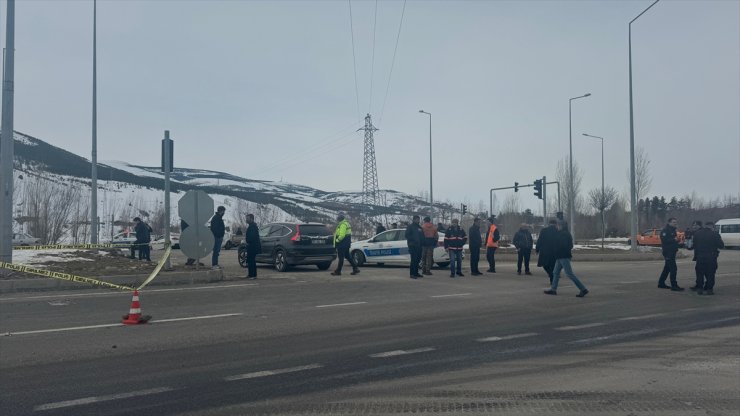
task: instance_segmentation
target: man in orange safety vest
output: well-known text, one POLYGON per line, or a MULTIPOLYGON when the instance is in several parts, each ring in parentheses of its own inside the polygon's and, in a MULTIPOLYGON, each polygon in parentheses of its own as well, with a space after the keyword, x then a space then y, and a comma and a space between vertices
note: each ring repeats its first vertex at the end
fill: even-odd
POLYGON ((486 245, 486 257, 489 264, 489 268, 486 272, 496 273, 495 266, 495 252, 499 245, 500 235, 499 231, 495 223, 495 216, 493 215, 488 218, 489 224, 485 239, 486 245))

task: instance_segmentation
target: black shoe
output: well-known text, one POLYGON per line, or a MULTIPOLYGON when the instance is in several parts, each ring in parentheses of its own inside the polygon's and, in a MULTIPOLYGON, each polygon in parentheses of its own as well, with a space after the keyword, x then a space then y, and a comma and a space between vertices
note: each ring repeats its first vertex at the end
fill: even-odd
POLYGON ((247 276, 246 279, 249 280, 255 280, 258 278, 255 276, 247 276))
POLYGON ((549 289, 550 290, 545 290, 544 293, 550 295, 557 295, 557 292, 555 290, 549 289))
POLYGON ((483 274, 479 272, 472 272, 474 273, 470 273, 474 276, 479 276, 483 274))
POLYGON ((677 286, 673 286, 669 289, 672 291, 676 291, 678 292, 680 291, 684 291, 684 288, 677 286))
POLYGON ((490 268, 485 272, 491 272, 495 273, 495 270, 490 268))
POLYGON ((358 269, 353 269, 353 271, 349 274, 354 275, 356 275, 360 273, 360 270, 358 269))
POLYGON ((704 290, 700 287, 696 286, 693 286, 689 287, 690 290, 696 292, 704 290))
POLYGON ((708 289, 703 291, 703 295, 714 295, 713 289, 708 289))
POLYGON ((584 296, 590 292, 586 289, 584 289, 580 291, 579 294, 576 295, 576 297, 581 297, 579 298, 586 297, 584 296))
POLYGON ((462 273, 457 273, 457 276, 463 277, 466 276, 462 273))
POLYGON ((337 276, 341 276, 341 272, 337 272, 335 271, 330 273, 332 274, 330 275, 337 276))
POLYGON ((417 275, 414 275, 414 277, 419 278, 423 278, 423 275, 419 274, 415 274, 417 275))
POLYGON ((533 274, 529 271, 525 271, 525 275, 531 275, 533 274))
POLYGON ((659 283, 657 287, 663 289, 671 289, 671 287, 661 283, 659 283))
POLYGON ((517 273, 517 275, 521 275, 521 270, 518 270, 517 273))
POLYGON ((455 278, 455 274, 450 274, 449 278, 450 277, 451 278, 455 278))
POLYGON ((432 273, 430 272, 424 272, 421 274, 426 275, 432 275, 432 273))
POLYGON ((411 275, 410 278, 413 279, 417 279, 419 278, 413 275, 411 275))

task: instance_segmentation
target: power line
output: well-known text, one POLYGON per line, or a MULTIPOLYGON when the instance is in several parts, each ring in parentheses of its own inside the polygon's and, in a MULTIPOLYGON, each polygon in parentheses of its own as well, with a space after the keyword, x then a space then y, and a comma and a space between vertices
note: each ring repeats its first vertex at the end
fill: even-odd
POLYGON ((384 110, 387 100, 389 92, 389 89, 397 51, 399 41, 405 12, 406 0, 404 0, 401 17, 399 25, 398 33, 397 34, 397 38, 394 50, 391 67, 388 79, 388 82, 382 108, 381 111, 381 115, 379 120, 379 124, 382 125, 383 116, 384 114, 384 110))
POLYGON ((371 113, 372 105, 373 86, 374 70, 375 49, 376 41, 376 30, 377 18, 378 0, 376 0, 375 5, 374 17, 373 32, 373 48, 371 66, 371 73, 370 94, 369 105, 368 109, 368 113, 371 113))
POLYGON ((356 65, 355 48, 354 39, 353 22, 352 13, 351 0, 348 0, 350 19, 350 24, 352 44, 353 60, 354 76, 356 96, 357 112, 357 116, 358 122, 360 119, 359 91, 358 88, 357 76, 356 65))

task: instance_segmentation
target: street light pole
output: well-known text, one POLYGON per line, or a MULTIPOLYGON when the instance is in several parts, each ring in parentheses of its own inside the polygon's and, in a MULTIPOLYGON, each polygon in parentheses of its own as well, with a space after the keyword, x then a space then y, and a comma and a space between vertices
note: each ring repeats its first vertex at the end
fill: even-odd
POLYGON ((569 99, 569 150, 570 148, 569 162, 569 218, 570 230, 572 237, 575 243, 575 207, 574 184, 573 161, 572 134, 572 101, 578 99, 589 97, 591 93, 587 93, 581 96, 575 97, 569 99))
POLYGON ((430 206, 430 217, 434 223, 433 208, 433 192, 432 169, 432 114, 423 110, 419 110, 419 113, 427 114, 429 117, 429 166, 430 174, 429 172, 430 190, 429 204, 430 206))
POLYGON ((13 126, 14 108, 14 78, 15 0, 8 0, 6 4, 7 8, 6 23, 6 42, 2 89, 2 132, 0 140, 0 261, 12 264, 13 201, 14 132, 13 126))
POLYGON ((631 208, 630 219, 631 251, 637 251, 636 236, 638 231, 637 216, 637 204, 635 163, 634 140, 633 98, 632 75, 631 31, 631 24, 656 4, 660 0, 656 0, 651 5, 644 10, 637 16, 629 22, 628 28, 629 42, 628 40, 629 58, 629 85, 630 129, 630 194, 631 208))
POLYGON ((97 88, 96 79, 97 75, 96 66, 96 0, 93 0, 93 69, 92 92, 92 138, 91 171, 91 244, 98 244, 99 226, 97 192, 97 100, 97 88))
MULTIPOLYGON (((604 170, 604 138, 583 133, 583 136, 599 139, 601 140, 601 177, 602 181, 601 194, 601 198, 600 205, 602 204, 605 198, 604 170)), ((602 206, 601 212, 602 222, 602 251, 604 250, 605 228, 605 221, 603 205, 602 206)))

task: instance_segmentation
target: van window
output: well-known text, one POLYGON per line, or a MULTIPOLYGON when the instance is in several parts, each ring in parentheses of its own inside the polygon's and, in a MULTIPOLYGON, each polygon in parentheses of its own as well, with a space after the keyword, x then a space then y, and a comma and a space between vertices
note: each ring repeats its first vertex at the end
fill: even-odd
POLYGON ((320 237, 324 237, 333 235, 333 231, 330 230, 327 226, 323 225, 309 225, 299 224, 300 230, 301 235, 314 237, 318 236, 320 237))
POLYGON ((721 225, 721 227, 720 232, 724 234, 729 233, 740 233, 740 224, 729 224, 725 225, 721 225))

